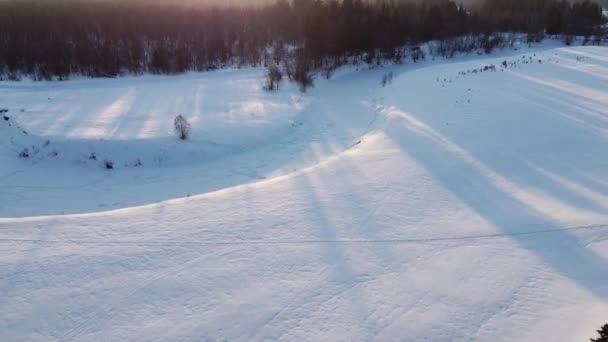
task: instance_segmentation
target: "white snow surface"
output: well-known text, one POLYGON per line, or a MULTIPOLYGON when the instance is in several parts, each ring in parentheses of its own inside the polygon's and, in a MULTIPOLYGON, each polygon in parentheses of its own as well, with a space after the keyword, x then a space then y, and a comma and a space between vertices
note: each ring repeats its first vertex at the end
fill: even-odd
POLYGON ((263 69, 232 70, 170 77, 152 76, 106 80, 77 80, 59 83, 0 83, 0 108, 8 109, 0 129, 0 341, 586 341, 608 318, 608 47, 546 47, 506 52, 490 57, 468 57, 452 62, 432 61, 368 70, 342 70, 304 95, 286 83, 277 94, 262 91, 263 69), (193 125, 191 140, 179 141, 172 131, 172 119, 180 113, 193 125), (382 88, 379 81, 386 72, 395 72, 394 82, 382 88), (104 170, 103 160, 113 160, 115 169, 104 170), (17 157, 27 147, 29 158, 17 157))

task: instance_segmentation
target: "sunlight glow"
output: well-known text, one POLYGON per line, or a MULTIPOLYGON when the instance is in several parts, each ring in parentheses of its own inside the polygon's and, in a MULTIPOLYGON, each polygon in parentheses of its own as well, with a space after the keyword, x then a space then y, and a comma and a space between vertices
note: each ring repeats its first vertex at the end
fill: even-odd
POLYGON ((94 117, 92 121, 87 123, 87 128, 81 128, 73 130, 68 136, 72 138, 85 138, 89 139, 94 138, 99 138, 114 135, 119 127, 120 122, 119 119, 131 109, 135 96, 135 89, 129 89, 125 94, 116 100, 108 107, 94 117))

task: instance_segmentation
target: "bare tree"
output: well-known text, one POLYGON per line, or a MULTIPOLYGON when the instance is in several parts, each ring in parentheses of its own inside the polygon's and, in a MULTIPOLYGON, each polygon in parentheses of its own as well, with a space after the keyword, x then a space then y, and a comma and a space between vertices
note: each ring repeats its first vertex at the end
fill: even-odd
POLYGON ((392 83, 394 77, 394 73, 392 72, 388 72, 390 73, 387 73, 382 76, 382 80, 381 83, 383 87, 384 87, 392 83))
POLYGON ((187 140, 189 137, 191 129, 191 125, 190 124, 186 119, 186 118, 181 115, 179 115, 175 118, 174 123, 174 129, 176 133, 181 140, 187 140))
MULTIPOLYGON (((287 63, 284 72, 304 89, 312 86, 311 72, 325 71, 325 76, 332 74, 333 66, 325 61, 332 60, 344 64, 354 60, 363 60, 370 64, 390 60, 400 62, 403 57, 402 47, 406 44, 416 45, 431 41, 449 41, 440 54, 451 58, 457 52, 481 48, 489 52, 498 47, 510 45, 514 40, 500 41, 502 32, 530 33, 528 41, 539 39, 543 35, 604 36, 602 8, 597 1, 527 0, 472 0, 484 5, 468 6, 467 0, 410 0, 406 1, 354 0, 335 1, 289 0, 266 1, 266 6, 231 6, 183 5, 184 1, 156 0, 159 6, 150 6, 149 1, 106 0, 102 1, 68 0, 44 1, 40 0, 0 1, 0 79, 19 80, 26 75, 38 80, 66 79, 74 73, 94 77, 115 77, 125 73, 139 74, 147 73, 175 74, 191 70, 204 71, 230 66, 258 66, 262 63, 280 64, 294 58, 294 48, 302 50, 301 62, 287 63), (457 37, 480 36, 489 38, 479 43, 457 37), (305 68, 296 71, 297 63, 305 68)), ((420 58, 414 50, 413 59, 420 58)))
POLYGON ((295 60, 292 66, 288 67, 286 70, 292 74, 287 74, 291 80, 298 84, 301 92, 306 92, 308 88, 314 87, 313 71, 312 62, 305 57, 303 51, 299 51, 294 58, 295 60))
POLYGON ((281 82, 283 78, 283 74, 279 68, 278 66, 273 64, 269 66, 266 75, 266 83, 264 88, 269 91, 274 91, 279 89, 280 82, 281 82))

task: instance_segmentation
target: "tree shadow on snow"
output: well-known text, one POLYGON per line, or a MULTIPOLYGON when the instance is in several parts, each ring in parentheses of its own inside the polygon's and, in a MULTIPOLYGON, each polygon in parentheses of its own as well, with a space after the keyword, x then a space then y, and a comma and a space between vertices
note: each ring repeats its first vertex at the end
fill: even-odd
MULTIPOLYGON (((489 165, 460 145, 412 114, 399 110, 393 117, 387 133, 394 143, 402 149, 403 153, 412 157, 446 189, 456 196, 462 202, 496 227, 504 234, 514 234, 511 238, 519 245, 537 255, 557 272, 575 281, 595 295, 605 298, 608 294, 608 266, 602 258, 581 244, 576 237, 565 231, 556 231, 539 238, 533 238, 515 234, 529 231, 560 228, 564 226, 548 216, 546 210, 559 210, 559 206, 553 208, 554 202, 540 203, 546 196, 535 197, 535 193, 528 194, 529 189, 511 179, 525 178, 538 172, 529 167, 526 171, 524 162, 511 168, 513 159, 501 160, 489 165)), ((550 193, 558 204, 571 194, 558 190, 548 183, 533 184, 550 193)), ((539 180, 537 175, 531 178, 539 180)))

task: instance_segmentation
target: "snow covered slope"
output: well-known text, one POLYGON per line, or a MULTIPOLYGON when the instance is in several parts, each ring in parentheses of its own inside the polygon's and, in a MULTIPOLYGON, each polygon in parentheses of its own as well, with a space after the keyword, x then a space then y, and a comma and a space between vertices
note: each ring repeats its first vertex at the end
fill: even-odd
POLYGON ((320 82, 308 95, 301 95, 288 86, 278 94, 260 93, 261 70, 165 78, 99 81, 81 80, 68 84, 1 84, 2 104, 8 107, 10 120, 1 124, 0 150, 0 276, 0 330, 5 340, 46 341, 351 341, 586 341, 608 316, 608 47, 579 47, 520 52, 515 55, 445 64, 431 63, 414 71, 410 66, 340 73, 335 79, 320 82), (171 137, 171 119, 178 112, 194 119, 193 140, 182 144, 171 137), (126 160, 145 158, 141 167, 123 165, 109 172, 86 157, 92 150, 126 160), (17 158, 22 147, 43 146, 37 157, 17 158), (381 88, 380 77, 389 70, 396 74, 393 83, 381 88), (171 152, 165 162, 154 164, 154 157, 167 145, 171 152), (203 87, 201 102, 194 102, 196 87, 203 87), (72 106, 75 113, 53 127, 72 106), (155 117, 148 129, 142 129, 149 115, 155 117), (39 216, 64 212, 74 215, 39 216))

